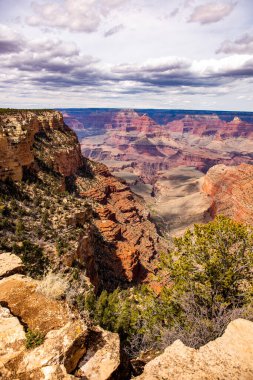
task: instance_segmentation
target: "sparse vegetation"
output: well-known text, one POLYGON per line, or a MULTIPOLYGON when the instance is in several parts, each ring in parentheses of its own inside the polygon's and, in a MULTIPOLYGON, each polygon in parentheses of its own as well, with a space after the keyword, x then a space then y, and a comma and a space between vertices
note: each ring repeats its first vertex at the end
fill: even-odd
POLYGON ((13 245, 13 253, 17 254, 22 260, 24 264, 26 269, 26 273, 30 276, 34 278, 40 278, 48 270, 49 266, 49 260, 45 255, 42 248, 38 245, 34 244, 28 240, 23 240, 21 243, 13 245))
POLYGON ((252 229, 223 217, 217 217, 214 221, 204 225, 196 225, 193 231, 187 231, 183 237, 175 239, 174 246, 170 253, 162 256, 162 262, 160 274, 164 280, 167 276, 167 284, 158 295, 146 286, 123 291, 118 289, 111 293, 103 291, 96 301, 86 305, 95 321, 108 329, 119 333, 124 343, 125 349, 132 355, 136 355, 139 351, 152 348, 163 349, 179 337, 184 343, 193 347, 198 347, 221 335, 229 322, 238 317, 253 319, 252 300, 253 258, 252 229))
POLYGON ((29 329, 28 330, 26 333, 26 340, 25 344, 27 349, 31 349, 35 348, 43 343, 45 339, 45 335, 39 331, 33 331, 29 329))
POLYGON ((39 283, 37 290, 49 298, 58 300, 63 298, 64 297, 69 286, 68 281, 68 280, 65 276, 65 278, 59 273, 48 272, 44 277, 39 283))

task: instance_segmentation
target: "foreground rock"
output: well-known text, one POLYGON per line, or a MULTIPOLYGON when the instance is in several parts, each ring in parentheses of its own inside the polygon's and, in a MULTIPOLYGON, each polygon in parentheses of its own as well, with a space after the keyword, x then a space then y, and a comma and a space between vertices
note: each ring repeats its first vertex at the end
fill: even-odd
POLYGON ((171 346, 166 349, 164 353, 153 360, 146 365, 143 374, 135 379, 142 380, 224 380, 251 380, 253 377, 253 323, 249 321, 239 319, 230 323, 222 337, 211 342, 197 350, 187 347, 179 340, 175 341, 171 346))
POLYGON ((17 256, 13 254, 6 252, 4 253, 0 253, 0 279, 15 273, 22 273, 24 268, 24 266, 21 259, 17 256))
POLYGON ((240 166, 228 167, 224 165, 216 165, 209 170, 205 177, 202 189, 211 199, 211 206, 210 210, 213 216, 220 214, 227 216, 237 221, 246 223, 253 224, 253 167, 252 165, 242 164, 240 166))
POLYGON ((120 344, 118 335, 103 330, 99 328, 89 328, 78 317, 71 313, 64 302, 50 299, 36 290, 39 282, 21 275, 17 274, 0 280, 0 338, 0 378, 8 380, 28 380, 32 379, 41 380, 65 380, 78 378, 107 380, 120 365, 120 344), (39 347, 28 343, 26 333, 28 329, 34 333, 39 333, 42 338, 39 347))

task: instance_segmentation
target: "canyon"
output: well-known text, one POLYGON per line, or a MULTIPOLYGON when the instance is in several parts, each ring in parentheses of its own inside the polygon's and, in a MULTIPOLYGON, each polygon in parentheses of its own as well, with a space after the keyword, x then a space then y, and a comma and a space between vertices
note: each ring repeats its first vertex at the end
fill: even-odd
POLYGON ((166 235, 177 235, 196 222, 205 222, 212 218, 211 206, 212 202, 209 196, 201 189, 205 173, 213 166, 219 164, 228 165, 253 164, 253 113, 239 112, 183 111, 178 110, 86 109, 64 109, 63 113, 65 122, 77 133, 83 154, 90 159, 105 163, 114 175, 125 181, 136 194, 143 198, 150 211, 152 219, 166 235))
MULTIPOLYGON (((165 282, 159 267, 160 253, 167 252, 170 241, 163 238, 161 234, 181 234, 188 226, 200 221, 207 222, 220 213, 237 221, 252 225, 252 191, 253 173, 250 150, 252 136, 250 120, 241 121, 235 117, 232 122, 221 120, 216 132, 208 134, 207 130, 217 124, 217 118, 208 118, 208 125, 203 128, 203 116, 192 124, 185 115, 179 121, 164 119, 170 129, 169 135, 160 124, 147 115, 140 116, 134 111, 111 112, 107 120, 104 134, 111 144, 119 144, 125 163, 113 156, 115 152, 108 142, 108 152, 116 163, 112 173, 104 163, 96 162, 82 155, 83 145, 79 144, 76 134, 69 128, 60 112, 51 110, 7 110, 0 113, 0 211, 1 215, 0 246, 0 376, 7 379, 32 379, 51 380, 64 379, 113 380, 130 379, 133 368, 117 333, 101 327, 89 317, 87 305, 97 297, 96 312, 105 305, 113 307, 114 292, 130 291, 130 301, 137 302, 136 294, 140 288, 152 307, 152 299, 147 292, 153 292, 155 299, 159 299, 161 288, 171 284, 168 277, 165 282), (207 141, 211 144, 237 144, 243 140, 242 155, 238 154, 235 161, 210 161, 202 161, 204 153, 208 155, 208 146, 191 156, 193 161, 182 158, 189 153, 182 152, 173 159, 173 152, 194 143, 198 146, 207 141), (182 136, 187 123, 190 137, 182 136), (225 122, 228 132, 221 132, 225 122), (158 143, 158 135, 166 144, 158 143), (139 157, 135 165, 128 164, 139 157), (237 166, 228 166, 231 162, 237 166)), ((143 372, 133 374, 140 379, 178 378, 195 379, 218 379, 222 377, 233 379, 250 379, 252 375, 252 322, 242 319, 237 319, 230 323, 222 336, 196 350, 177 340, 163 352, 153 352, 143 372)), ((87 139, 96 139, 95 131, 89 130, 87 139)), ((224 155, 233 155, 229 147, 224 155)), ((122 319, 128 310, 122 310, 122 319)))

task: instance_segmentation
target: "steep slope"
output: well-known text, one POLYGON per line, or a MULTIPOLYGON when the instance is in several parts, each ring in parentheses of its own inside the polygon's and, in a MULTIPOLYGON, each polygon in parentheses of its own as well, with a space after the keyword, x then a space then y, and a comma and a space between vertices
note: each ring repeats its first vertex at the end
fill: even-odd
POLYGON ((83 157, 75 134, 65 125, 61 113, 54 111, 19 111, 1 113, 1 141, 4 141, 9 153, 0 157, 1 177, 1 189, 6 195, 0 203, 6 217, 3 221, 2 244, 1 248, 6 251, 21 251, 27 239, 33 244, 43 251, 53 265, 60 267, 66 265, 71 268, 78 263, 80 269, 85 269, 90 279, 97 289, 104 288, 112 289, 118 286, 126 286, 130 283, 143 281, 154 268, 152 261, 157 252, 159 239, 154 226, 149 220, 148 213, 127 186, 111 175, 105 166, 91 162, 83 157), (28 158, 23 160, 24 152, 28 152, 28 158), (13 143, 15 151, 20 153, 14 156, 13 143))
POLYGON ((204 179, 202 190, 211 198, 211 205, 210 210, 213 216, 220 214, 230 217, 235 220, 246 223, 253 224, 253 166, 251 165, 242 164, 236 167, 228 167, 224 165, 217 165, 209 169, 204 179))

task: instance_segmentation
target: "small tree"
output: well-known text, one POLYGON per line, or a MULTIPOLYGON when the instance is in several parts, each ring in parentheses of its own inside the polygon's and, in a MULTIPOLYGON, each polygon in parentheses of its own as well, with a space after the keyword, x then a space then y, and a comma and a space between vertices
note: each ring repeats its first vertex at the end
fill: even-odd
POLYGON ((173 283, 171 290, 174 301, 178 302, 182 296, 191 295, 197 304, 206 307, 210 319, 217 316, 221 309, 240 307, 247 303, 252 294, 253 266, 253 230, 245 225, 233 221, 223 216, 218 216, 215 220, 205 225, 195 225, 193 231, 188 230, 183 237, 175 238, 175 249, 163 260, 173 283))

